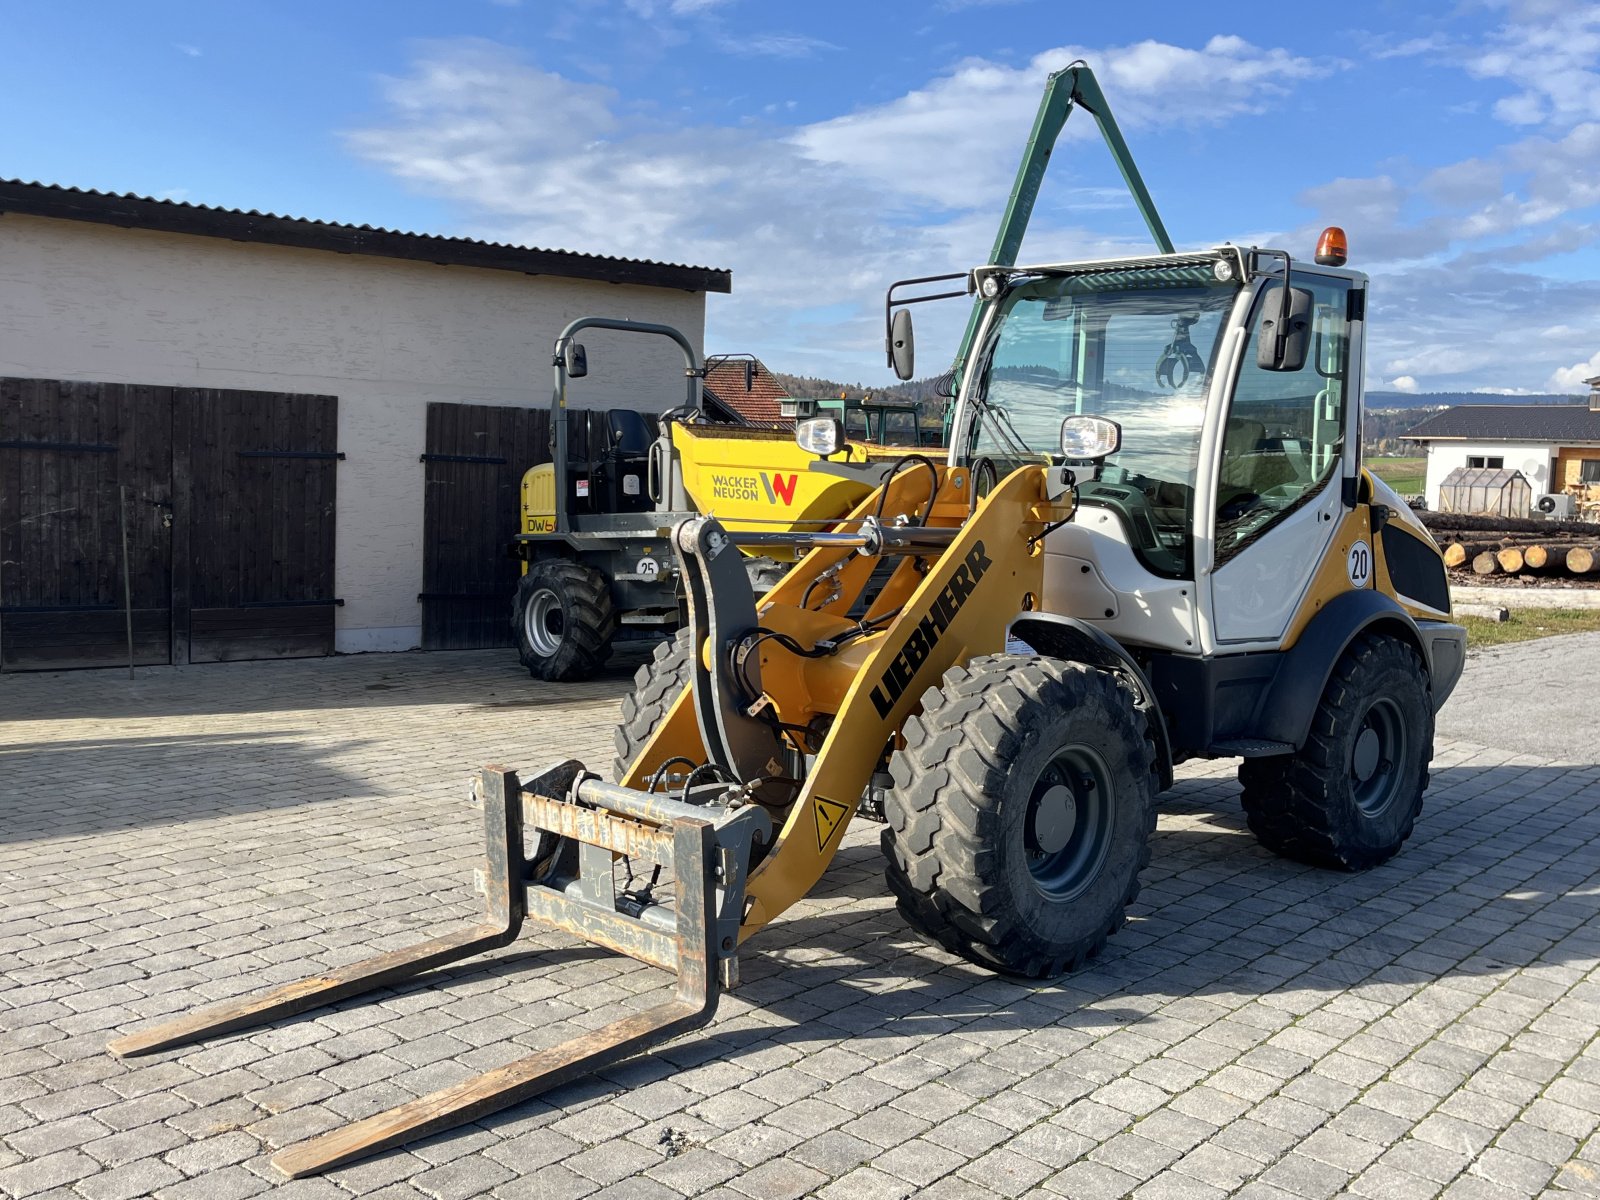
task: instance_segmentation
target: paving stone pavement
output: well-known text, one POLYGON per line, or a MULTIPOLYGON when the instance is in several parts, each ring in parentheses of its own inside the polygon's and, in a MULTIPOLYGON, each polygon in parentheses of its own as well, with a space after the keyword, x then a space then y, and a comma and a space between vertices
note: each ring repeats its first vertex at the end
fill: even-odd
POLYGON ((917 941, 897 917, 883 887, 874 825, 857 824, 820 892, 745 948, 743 988, 725 998, 714 1024, 656 1053, 465 1128, 309 1180, 281 1183, 266 1163, 274 1149, 519 1056, 664 995, 666 975, 550 934, 398 988, 256 1031, 121 1064, 103 1051, 106 1039, 165 1016, 435 934, 473 913, 479 825, 466 797, 472 770, 490 760, 528 767, 568 754, 607 764, 614 710, 633 662, 583 686, 534 685, 500 650, 156 670, 0 677, 0 1194, 18 1198, 230 1200, 247 1196, 417 1198, 715 1197, 719 1200, 1008 1197, 1487 1197, 1600 1195, 1600 769, 1441 739, 1425 811, 1404 853, 1360 876, 1317 871, 1269 857, 1244 829, 1231 763, 1187 765, 1163 803, 1152 863, 1131 921, 1091 968, 1045 988, 998 980, 917 941))

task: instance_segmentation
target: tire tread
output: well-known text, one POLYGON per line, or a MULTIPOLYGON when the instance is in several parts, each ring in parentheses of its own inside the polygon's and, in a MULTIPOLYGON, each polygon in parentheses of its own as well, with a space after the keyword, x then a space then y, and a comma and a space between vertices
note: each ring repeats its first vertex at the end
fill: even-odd
POLYGON ((1004 973, 1042 979, 1075 969, 1099 953, 1139 893, 1138 874, 1148 863, 1155 816, 1152 790, 1137 794, 1140 848, 1132 878, 1113 916, 1069 946, 1042 947, 1020 929, 1001 875, 1000 853, 995 844, 1001 825, 996 799, 1003 790, 1011 759, 1018 753, 1044 712, 1077 704, 1098 693, 1121 712, 1131 732, 1125 769, 1134 780, 1153 780, 1154 747, 1126 689, 1112 677, 1082 664, 1036 656, 990 655, 950 669, 940 685, 923 694, 921 713, 908 719, 902 729, 905 747, 890 762, 895 783, 881 840, 888 882, 902 915, 914 929, 948 951, 1004 973))

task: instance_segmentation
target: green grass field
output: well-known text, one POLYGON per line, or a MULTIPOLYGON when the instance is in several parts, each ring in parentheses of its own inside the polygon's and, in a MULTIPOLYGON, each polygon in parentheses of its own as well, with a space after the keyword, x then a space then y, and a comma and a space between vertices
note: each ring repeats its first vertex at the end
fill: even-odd
POLYGON ((1459 616, 1454 619, 1467 629, 1469 645, 1484 646, 1522 641, 1560 634, 1600 630, 1600 610, 1567 610, 1547 608, 1511 609, 1508 621, 1502 623, 1469 616, 1459 616))
POLYGON ((1365 459, 1365 466, 1402 496, 1421 493, 1425 486, 1426 459, 1422 457, 1383 457, 1373 456, 1365 459))

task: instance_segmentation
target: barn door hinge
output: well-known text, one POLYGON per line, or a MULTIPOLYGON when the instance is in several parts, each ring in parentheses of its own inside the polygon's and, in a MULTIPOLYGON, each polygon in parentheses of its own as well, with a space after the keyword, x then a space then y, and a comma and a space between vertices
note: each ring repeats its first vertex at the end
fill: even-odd
POLYGON ((237 452, 240 457, 261 458, 320 459, 346 460, 346 453, 341 451, 286 451, 264 450, 241 450, 237 452))
POLYGON ((117 445, 15 440, 0 441, 0 448, 9 449, 33 450, 65 452, 116 453, 118 449, 117 445))
POLYGON ((419 463, 438 462, 470 463, 496 465, 506 465, 509 459, 499 456, 451 454, 425 452, 419 456, 419 463))
POLYGON ((241 602, 235 607, 242 608, 277 608, 298 607, 331 606, 343 607, 345 602, 344 598, 331 598, 327 599, 269 601, 253 601, 241 602))

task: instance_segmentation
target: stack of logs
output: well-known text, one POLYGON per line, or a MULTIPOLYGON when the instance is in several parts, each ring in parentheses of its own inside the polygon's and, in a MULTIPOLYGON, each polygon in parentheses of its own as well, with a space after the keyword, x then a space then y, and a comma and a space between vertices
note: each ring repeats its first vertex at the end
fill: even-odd
POLYGON ((1437 542, 1443 547, 1446 566, 1481 576, 1529 572, 1539 574, 1600 575, 1600 525, 1571 522, 1557 522, 1428 513, 1421 515, 1437 542))
POLYGON ((1593 572, 1600 564, 1600 542, 1579 543, 1501 539, 1493 542, 1451 542, 1446 545, 1444 555, 1446 566, 1459 569, 1470 569, 1475 575, 1516 574, 1524 571, 1581 575, 1593 572))

